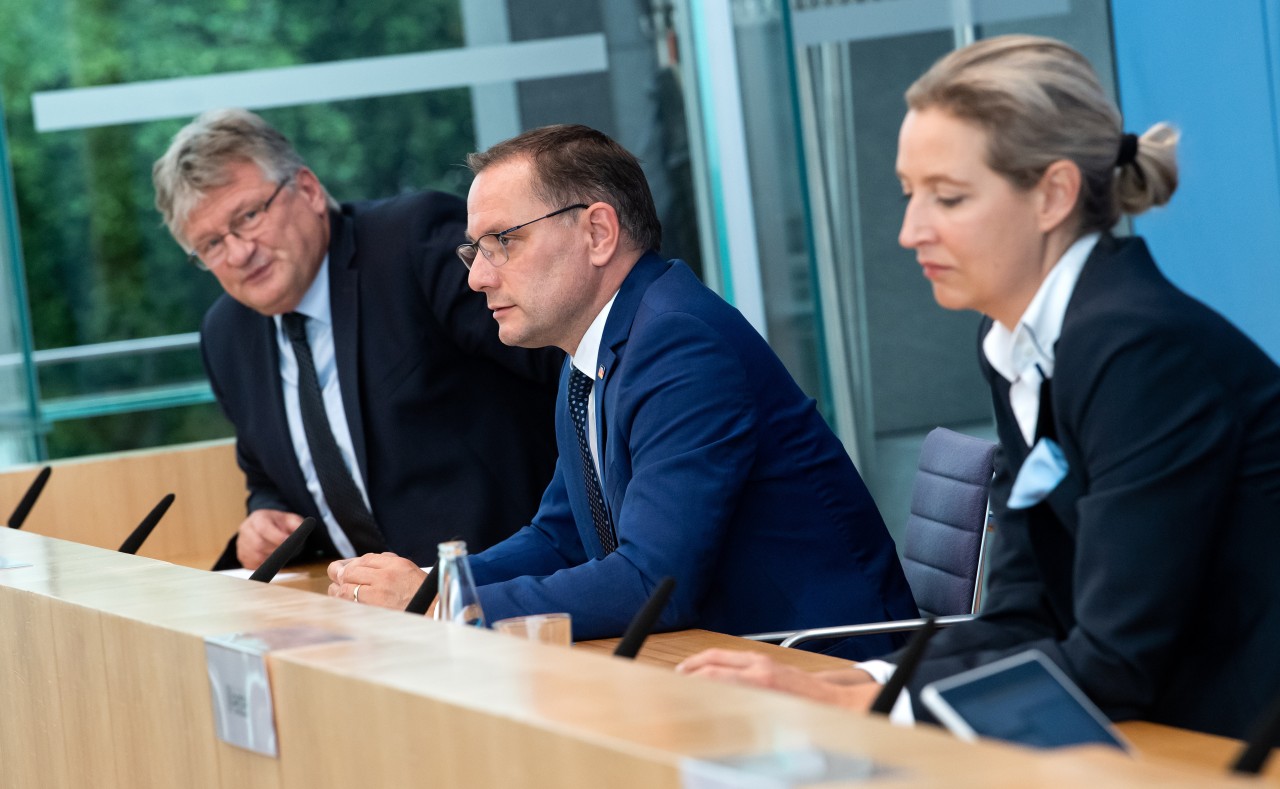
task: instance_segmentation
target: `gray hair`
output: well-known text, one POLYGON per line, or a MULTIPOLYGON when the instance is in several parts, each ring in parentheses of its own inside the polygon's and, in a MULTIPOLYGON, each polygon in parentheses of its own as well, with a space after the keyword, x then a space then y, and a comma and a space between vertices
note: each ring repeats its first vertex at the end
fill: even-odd
MULTIPOLYGON (((208 110, 182 128, 174 137, 167 151, 153 164, 152 177, 156 194, 155 203, 170 233, 184 247, 188 245, 181 232, 190 214, 208 190, 222 186, 229 182, 228 166, 237 162, 250 162, 256 165, 267 179, 278 183, 296 174, 306 164, 285 136, 256 114, 240 108, 208 110)), ((326 194, 331 208, 337 209, 336 201, 326 194)))
POLYGON ((1178 185, 1176 154, 1178 131, 1164 122, 1154 125, 1139 137, 1136 155, 1131 161, 1117 162, 1124 135, 1120 112, 1104 91, 1091 65, 1079 52, 1057 40, 1026 35, 1008 35, 984 40, 945 55, 908 89, 905 100, 912 111, 937 108, 982 127, 988 136, 987 165, 1023 190, 1035 185, 1052 162, 1065 159, 1074 162, 1083 174, 1078 206, 1082 233, 1109 230, 1123 214, 1135 215, 1168 202, 1178 185))

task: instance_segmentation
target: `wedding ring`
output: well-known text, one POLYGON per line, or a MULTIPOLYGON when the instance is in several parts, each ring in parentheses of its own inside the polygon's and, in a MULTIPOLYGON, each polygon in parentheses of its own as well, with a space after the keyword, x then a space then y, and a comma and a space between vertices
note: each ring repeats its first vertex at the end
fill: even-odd
POLYGON ((356 584, 353 591, 353 601, 358 604, 359 602, 359 590, 361 586, 360 584, 356 584))

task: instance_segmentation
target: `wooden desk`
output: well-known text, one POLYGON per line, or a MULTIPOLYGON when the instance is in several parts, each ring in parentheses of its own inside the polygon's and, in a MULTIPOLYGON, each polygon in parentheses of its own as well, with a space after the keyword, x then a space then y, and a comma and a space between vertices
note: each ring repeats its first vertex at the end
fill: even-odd
POLYGON ((32 566, 0 570, 0 699, 0 785, 18 787, 310 789, 428 785, 461 789, 504 787, 539 789, 678 789, 685 762, 805 744, 873 760, 890 772, 875 787, 1169 786, 1251 786, 1209 771, 1137 763, 1114 753, 1074 751, 1047 755, 998 744, 966 745, 939 731, 899 729, 883 721, 775 693, 683 677, 655 666, 602 657, 590 648, 556 648, 282 587, 258 584, 18 531, 0 529, 0 555, 32 566), (217 741, 204 657, 204 636, 287 626, 320 627, 350 640, 272 652, 267 657, 280 753, 271 759, 217 741))
MULTIPOLYGON (((1240 741, 1143 721, 1127 721, 1116 726, 1134 747, 1134 756, 1138 761, 1175 767, 1185 766, 1225 773, 1244 745, 1240 741)), ((651 665, 672 668, 687 657, 709 648, 737 649, 767 654, 780 662, 810 671, 836 669, 850 665, 850 661, 795 649, 785 649, 774 645, 702 630, 652 634, 635 660, 651 665)), ((610 654, 620 639, 604 639, 576 644, 574 648, 610 654)), ((1261 777, 1265 782, 1280 785, 1280 756, 1272 756, 1261 777)))
MULTIPOLYGON (((1144 762, 1174 766, 1191 766, 1208 770, 1225 772, 1243 747, 1240 741, 1142 721, 1128 721, 1116 726, 1133 745, 1136 758, 1144 762)), ((797 649, 785 649, 775 645, 697 629, 650 635, 636 659, 638 663, 670 669, 689 656, 710 648, 736 649, 766 654, 781 662, 809 671, 837 669, 849 666, 851 661, 797 649)), ((323 594, 327 588, 326 565, 309 565, 289 570, 300 575, 281 582, 286 585, 323 594)), ((620 639, 615 638, 579 642, 573 646, 576 651, 610 656, 620 639)), ((1280 757, 1272 757, 1262 777, 1268 783, 1280 784, 1280 757)))
MULTIPOLYGON (((1142 721, 1128 721, 1117 725, 1122 734, 1133 744, 1139 758, 1147 762, 1170 765, 1187 765, 1213 770, 1226 771, 1236 759, 1244 745, 1238 740, 1142 721)), ((1280 755, 1273 753, 1260 777, 1262 783, 1280 785, 1280 755)))
POLYGON ((281 586, 319 594, 326 596, 330 582, 327 573, 329 562, 318 562, 287 567, 279 573, 272 583, 281 586))
MULTIPOLYGON (((105 548, 116 548, 166 493, 175 493, 177 498, 139 554, 202 569, 210 568, 245 516, 245 478, 236 464, 233 441, 217 441, 55 461, 49 481, 22 530, 105 548)), ((0 518, 6 517, 36 475, 36 466, 0 471, 0 518)))
MULTIPOLYGON (((1212 771, 1225 772, 1243 747, 1240 741, 1142 721, 1128 721, 1116 726, 1133 745, 1136 758, 1143 762, 1173 766, 1190 766, 1212 771)), ((781 662, 809 671, 836 669, 849 666, 851 661, 797 649, 785 649, 775 645, 709 631, 695 630, 651 634, 635 659, 637 663, 670 669, 686 658, 708 648, 736 649, 766 654, 781 662)), ((328 584, 326 563, 288 568, 289 575, 277 583, 295 588, 325 594, 328 584)), ((573 650, 592 654, 611 655, 620 639, 615 638, 578 642, 573 650)), ((1280 784, 1280 757, 1272 757, 1262 777, 1268 783, 1280 784)))
MULTIPOLYGON (((769 655, 778 661, 809 671, 836 669, 849 666, 851 661, 796 649, 785 649, 776 645, 703 630, 689 630, 676 632, 652 634, 646 641, 635 661, 650 665, 672 668, 687 657, 709 648, 722 648, 756 652, 769 655)), ((574 645, 575 649, 611 655, 620 639, 615 638, 581 642, 574 645)))

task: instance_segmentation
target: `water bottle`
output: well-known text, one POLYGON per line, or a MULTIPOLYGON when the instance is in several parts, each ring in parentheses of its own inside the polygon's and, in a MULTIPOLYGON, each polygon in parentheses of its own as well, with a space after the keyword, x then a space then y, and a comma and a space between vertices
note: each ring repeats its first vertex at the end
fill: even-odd
POLYGON ((469 564, 466 543, 462 541, 451 541, 438 544, 438 560, 435 572, 438 578, 438 595, 434 618, 439 620, 456 622, 472 626, 485 627, 485 620, 469 564))

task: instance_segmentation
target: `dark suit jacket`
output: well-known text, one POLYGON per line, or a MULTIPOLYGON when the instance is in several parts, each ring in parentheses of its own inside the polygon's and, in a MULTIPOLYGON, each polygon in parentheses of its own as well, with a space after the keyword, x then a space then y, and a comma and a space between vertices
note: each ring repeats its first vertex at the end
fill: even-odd
MULTIPOLYGON (((465 206, 459 198, 441 193, 425 192, 376 202, 347 205, 332 215, 329 270, 336 357, 345 411, 374 516, 390 550, 424 564, 435 562, 437 542, 459 536, 476 550, 500 541, 528 521, 554 468, 554 437, 550 412, 562 351, 525 351, 502 346, 484 297, 466 288, 466 269, 453 252, 465 229, 465 206)), ((248 481, 248 509, 272 508, 315 516, 316 508, 299 469, 286 422, 274 322, 223 295, 206 314, 201 336, 205 367, 221 407, 237 430, 237 457, 248 481)), ((329 541, 320 528, 312 548, 322 551, 329 541)))
MULTIPOLYGON (((662 630, 696 627, 734 634, 916 616, 916 610, 890 538, 870 496, 839 441, 763 339, 738 312, 702 285, 681 261, 668 262, 651 253, 642 257, 619 290, 604 330, 595 389, 604 435, 599 444, 603 491, 619 536, 619 549, 606 557, 593 528, 575 431, 568 415, 565 389, 570 364, 566 362, 555 412, 560 461, 533 523, 508 540, 471 560, 483 607, 490 620, 526 613, 561 611, 571 612, 576 639, 618 636, 658 582, 668 574, 678 580, 675 592, 658 625, 662 630)), ((871 639, 857 646, 866 654, 890 642, 871 639)))
POLYGON ((978 621, 945 631, 936 638, 914 686, 1032 647, 1045 651, 1111 718, 1139 718, 1241 738, 1280 688, 1280 573, 1275 570, 1280 541, 1280 370, 1263 352, 1219 315, 1177 289, 1158 272, 1142 240, 1103 237, 1086 263, 1068 307, 1056 354, 1049 409, 1042 404, 1039 432, 1059 442, 1071 470, 1046 501, 1024 511, 1003 506, 1028 450, 1009 407, 1009 384, 982 360, 993 394, 1001 450, 992 497, 997 526, 990 556, 988 606, 978 621))

